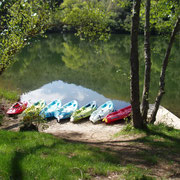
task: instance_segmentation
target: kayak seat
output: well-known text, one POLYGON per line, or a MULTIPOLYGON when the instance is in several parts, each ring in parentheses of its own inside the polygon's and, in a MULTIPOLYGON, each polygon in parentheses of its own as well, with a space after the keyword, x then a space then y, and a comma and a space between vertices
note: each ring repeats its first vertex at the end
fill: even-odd
POLYGON ((108 105, 106 104, 105 104, 101 107, 104 108, 108 105))
POLYGON ((14 108, 19 108, 20 106, 18 103, 14 105, 14 108))

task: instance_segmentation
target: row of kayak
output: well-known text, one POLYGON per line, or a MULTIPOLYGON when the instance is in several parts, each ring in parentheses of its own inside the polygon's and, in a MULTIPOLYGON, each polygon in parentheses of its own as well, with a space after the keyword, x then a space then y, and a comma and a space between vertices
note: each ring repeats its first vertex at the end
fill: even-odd
POLYGON ((40 100, 29 107, 27 102, 18 102, 13 105, 7 112, 7 114, 18 114, 22 113, 23 117, 31 113, 38 112, 40 112, 40 116, 44 118, 56 118, 58 123, 59 122, 63 119, 71 118, 70 119, 71 122, 76 122, 80 121, 80 120, 88 117, 91 122, 95 123, 100 120, 102 120, 106 122, 106 123, 110 123, 127 117, 130 116, 131 112, 131 105, 128 106, 122 109, 120 109, 116 111, 114 111, 114 106, 112 101, 108 101, 103 104, 97 108, 97 106, 96 101, 93 101, 79 108, 78 107, 78 102, 75 100, 73 100, 63 105, 62 106, 61 100, 55 100, 48 104, 46 104, 44 100, 40 100))

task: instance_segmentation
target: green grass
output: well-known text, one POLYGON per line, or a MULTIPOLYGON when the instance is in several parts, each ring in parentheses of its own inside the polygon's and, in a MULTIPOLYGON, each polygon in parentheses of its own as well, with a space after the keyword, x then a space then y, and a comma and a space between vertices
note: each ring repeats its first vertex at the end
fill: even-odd
MULTIPOLYGON (((156 167, 159 162, 163 162, 167 165, 171 166, 179 153, 180 149, 179 136, 180 138, 180 131, 165 126, 161 124, 157 126, 153 125, 148 125, 148 129, 144 130, 145 131, 136 130, 130 126, 123 131, 123 134, 138 134, 139 136, 128 143, 143 144, 151 148, 147 150, 145 149, 138 150, 134 153, 134 149, 132 149, 127 157, 122 156, 124 150, 120 151, 116 154, 110 149, 106 151, 102 151, 101 149, 84 144, 69 141, 65 141, 48 134, 35 132, 20 132, 0 131, 0 179, 41 179, 45 180, 54 179, 62 180, 91 179, 97 176, 100 178, 107 177, 114 173, 119 175, 119 179, 125 179, 129 180, 134 179, 139 179, 149 180, 154 178, 150 176, 152 170, 145 170, 149 168, 141 168, 137 167, 138 163, 143 163, 147 164, 147 167, 156 167), (132 162, 122 163, 122 161, 129 157, 133 156, 132 162), (169 154, 173 155, 174 154, 173 159, 168 157, 169 154), (135 159, 139 161, 133 161, 135 159)), ((140 147, 139 146, 131 146, 135 148, 140 147)))
POLYGON ((133 142, 135 143, 140 142, 152 147, 153 148, 161 148, 168 149, 163 153, 165 154, 170 152, 172 153, 176 153, 180 152, 180 130, 177 130, 171 127, 169 127, 163 124, 156 125, 150 124, 147 125, 147 129, 141 130, 136 129, 130 124, 128 124, 123 130, 115 134, 114 137, 117 137, 121 135, 142 135, 133 142))
POLYGON ((124 166, 120 165, 121 163, 121 159, 115 155, 101 150, 95 147, 91 147, 87 145, 73 142, 67 142, 56 138, 51 135, 42 133, 34 132, 14 132, 0 130, 0 179, 41 179, 45 180, 54 179, 63 180, 86 179, 90 179, 96 176, 104 177, 114 172, 118 173, 122 177, 125 179, 144 179, 153 179, 148 176, 148 172, 144 169, 138 168, 133 165, 128 165, 124 166))
POLYGON ((5 99, 11 101, 17 101, 19 99, 19 95, 18 92, 14 91, 5 90, 0 88, 0 99, 4 98, 5 99))

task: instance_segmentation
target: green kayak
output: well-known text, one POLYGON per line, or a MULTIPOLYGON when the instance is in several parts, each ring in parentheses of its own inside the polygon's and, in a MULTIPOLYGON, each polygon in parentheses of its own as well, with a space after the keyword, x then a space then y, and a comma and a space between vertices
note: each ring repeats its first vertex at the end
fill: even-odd
POLYGON ((46 105, 46 104, 44 100, 41 100, 35 103, 29 107, 23 112, 23 116, 24 116, 30 113, 34 113, 38 111, 39 113, 46 105))
POLYGON ((76 122, 91 115, 91 113, 95 111, 97 108, 96 101, 93 101, 89 103, 77 110, 73 113, 70 119, 71 122, 76 122))

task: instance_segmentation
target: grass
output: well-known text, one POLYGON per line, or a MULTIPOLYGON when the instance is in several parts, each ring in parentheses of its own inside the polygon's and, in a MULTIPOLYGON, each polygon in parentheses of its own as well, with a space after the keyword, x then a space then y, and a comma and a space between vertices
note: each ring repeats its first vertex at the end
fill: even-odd
MULTIPOLYGON (((129 143, 127 144, 132 146, 130 147, 135 147, 140 149, 141 150, 137 151, 135 155, 137 160, 141 161, 143 164, 143 160, 148 166, 146 167, 151 167, 155 169, 158 167, 166 167, 166 172, 165 172, 159 176, 162 178, 171 178, 179 178, 179 165, 180 165, 178 160, 180 149, 180 130, 177 130, 167 126, 163 124, 156 125, 150 124, 147 125, 147 129, 141 130, 136 129, 132 127, 133 126, 129 124, 121 131, 114 135, 116 137, 121 136, 125 138, 126 139, 126 135, 128 137, 132 137, 134 138, 130 140, 124 140, 124 142, 129 143), (161 177, 161 175, 165 175, 165 177, 161 177), (145 149, 142 148, 145 147, 145 149)), ((131 155, 131 153, 128 154, 131 155)))
POLYGON ((100 150, 99 148, 89 146, 84 144, 69 142, 64 141, 56 138, 51 135, 42 133, 34 132, 14 132, 0 130, 0 179, 58 179, 62 180, 81 179, 90 179, 97 176, 102 177, 106 177, 114 173, 118 174, 125 179, 153 179, 148 176, 148 171, 134 166, 130 164, 125 165, 121 165, 121 159, 114 154, 100 150))
POLYGON ((0 99, 4 99, 3 98, 5 99, 13 102, 18 100, 19 98, 19 96, 18 92, 14 91, 5 90, 0 88, 0 99))
POLYGON ((165 154, 170 152, 172 153, 176 153, 180 152, 180 130, 177 130, 171 127, 169 127, 163 124, 156 125, 152 124, 148 124, 147 127, 147 129, 141 130, 136 129, 130 124, 128 124, 123 130, 115 134, 114 137, 117 137, 121 135, 140 135, 140 137, 135 140, 135 143, 139 142, 147 145, 152 147, 153 148, 163 148, 167 150, 163 153, 165 154))

